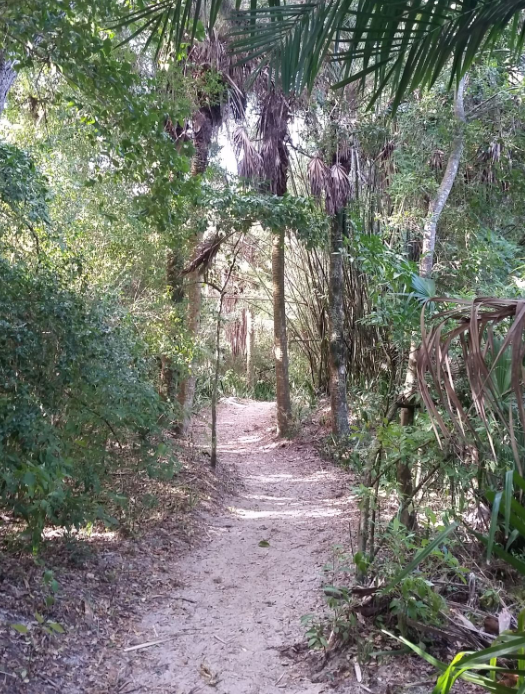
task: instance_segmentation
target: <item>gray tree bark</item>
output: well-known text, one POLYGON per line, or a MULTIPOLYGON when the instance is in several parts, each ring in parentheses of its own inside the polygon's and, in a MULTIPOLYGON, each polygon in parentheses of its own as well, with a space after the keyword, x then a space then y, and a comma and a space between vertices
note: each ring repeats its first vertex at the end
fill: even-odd
POLYGON ((344 211, 333 215, 331 222, 330 241, 329 288, 329 300, 330 362, 330 392, 332 419, 332 431, 337 438, 349 435, 348 411, 346 390, 347 386, 347 351, 343 333, 344 327, 344 285, 343 262, 343 235, 344 211))
POLYGON ((428 215, 423 230, 423 236, 422 253, 419 270, 420 276, 427 278, 431 276, 434 263, 434 255, 437 233, 437 226, 457 176, 464 146, 464 125, 466 121, 464 106, 464 99, 465 77, 459 84, 455 96, 454 109, 455 117, 457 122, 456 133, 444 175, 436 195, 430 206, 428 215))
POLYGON ((4 52, 0 51, 0 117, 4 110, 8 93, 16 78, 16 72, 14 69, 14 62, 6 58, 4 52))
MULTIPOLYGON (((434 257, 439 219, 447 202, 457 176, 464 146, 464 128, 466 120, 464 106, 464 93, 466 76, 460 82, 456 91, 454 105, 454 112, 456 120, 456 132, 444 175, 435 197, 431 203, 423 231, 422 253, 419 268, 420 277, 430 278, 434 267, 434 257)), ((413 495, 413 483, 411 470, 407 462, 400 461, 397 466, 397 478, 401 499, 401 522, 408 527, 414 523, 413 513, 407 500, 411 499, 413 495)), ((412 340, 405 383, 403 399, 408 402, 414 393, 416 374, 416 343, 412 340)), ((401 407, 400 422, 402 426, 411 426, 414 421, 414 407, 401 407)))

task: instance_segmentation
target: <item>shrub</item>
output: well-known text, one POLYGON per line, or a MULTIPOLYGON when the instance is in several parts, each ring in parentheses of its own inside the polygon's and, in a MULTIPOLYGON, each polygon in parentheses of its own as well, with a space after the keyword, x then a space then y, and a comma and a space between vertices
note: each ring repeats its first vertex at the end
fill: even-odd
POLYGON ((0 504, 27 523, 36 542, 47 522, 69 527, 78 526, 106 515, 101 505, 103 480, 114 463, 113 451, 135 432, 144 435, 155 427, 161 407, 144 350, 126 315, 111 298, 90 295, 74 286, 75 279, 69 271, 51 271, 41 264, 37 267, 21 262, 12 263, 0 256, 0 504))

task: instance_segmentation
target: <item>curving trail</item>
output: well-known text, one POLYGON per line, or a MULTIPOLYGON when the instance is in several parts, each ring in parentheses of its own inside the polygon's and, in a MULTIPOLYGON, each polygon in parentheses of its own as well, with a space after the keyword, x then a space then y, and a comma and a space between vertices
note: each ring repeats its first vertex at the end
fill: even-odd
POLYGON ((129 655, 136 691, 169 694, 192 694, 215 691, 219 694, 317 694, 327 690, 325 685, 311 683, 304 666, 283 655, 280 649, 304 641, 304 629, 300 622, 302 614, 322 611, 322 567, 330 559, 332 546, 340 542, 348 543, 348 526, 352 502, 346 475, 321 459, 305 438, 284 442, 274 438, 274 403, 229 400, 221 405, 219 413, 219 466, 235 474, 238 481, 235 495, 227 497, 224 513, 207 517, 209 540, 172 566, 183 587, 174 589, 168 600, 145 617, 140 628, 144 641, 170 639, 158 645, 129 655), (259 546, 260 541, 267 541, 270 546, 259 546))

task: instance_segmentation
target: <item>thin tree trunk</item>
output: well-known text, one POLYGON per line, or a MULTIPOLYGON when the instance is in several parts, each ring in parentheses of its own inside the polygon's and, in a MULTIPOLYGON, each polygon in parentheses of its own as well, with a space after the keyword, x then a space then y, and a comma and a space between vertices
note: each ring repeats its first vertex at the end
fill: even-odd
POLYGON ((16 78, 16 72, 14 69, 14 62, 5 58, 5 54, 0 50, 0 117, 4 110, 8 93, 16 78))
POLYGON ((217 464, 217 413, 218 387, 220 368, 220 343, 222 316, 224 301, 230 279, 236 264, 239 251, 239 246, 241 239, 239 238, 234 248, 233 257, 224 282, 220 291, 216 329, 215 360, 215 367, 212 392, 211 405, 211 415, 212 419, 211 434, 211 467, 215 468, 217 464))
POLYGON ((215 368, 212 391, 211 406, 211 453, 210 457, 211 461, 211 467, 215 468, 217 464, 217 411, 218 385, 220 369, 220 340, 222 313, 224 297, 224 292, 222 290, 218 304, 218 312, 216 328, 215 363, 215 368))
POLYGON ((285 229, 272 232, 272 270, 273 292, 274 326, 274 349, 276 380, 277 414, 278 436, 284 436, 289 432, 291 421, 291 403, 289 386, 286 315, 284 285, 285 229))
POLYGON ((332 217, 330 236, 329 298, 330 348, 330 392, 333 433, 337 438, 349 435, 347 396, 346 390, 347 384, 347 351, 343 333, 344 323, 344 285, 343 262, 343 236, 344 212, 342 211, 332 217))
MULTIPOLYGON (((173 250, 169 250, 167 254, 166 269, 166 279, 171 303, 174 307, 181 306, 184 298, 184 294, 182 277, 182 272, 184 264, 182 254, 173 250)), ((172 359, 167 355, 161 355, 160 388, 160 394, 166 401, 173 402, 176 400, 178 388, 178 379, 174 369, 172 359)))
MULTIPOLYGON (((464 101, 465 77, 460 81, 455 95, 454 110, 456 121, 456 132, 444 175, 435 197, 430 205, 428 215, 423 230, 422 252, 419 269, 420 276, 424 278, 431 278, 434 264, 434 255, 439 219, 447 202, 457 176, 464 146, 464 126, 466 121, 464 107, 464 101)), ((397 478, 401 499, 401 522, 408 527, 414 523, 415 519, 407 500, 413 498, 413 482, 410 468, 407 462, 400 462, 397 467, 397 478)), ((401 408, 400 419, 401 426, 411 426, 414 421, 414 409, 408 401, 413 397, 416 375, 416 344, 412 339, 410 351, 403 398, 408 406, 401 408)))
MULTIPOLYGON (((192 160, 191 169, 192 176, 202 175, 207 169, 213 129, 212 119, 208 108, 203 108, 196 115, 193 120, 195 153, 192 160)), ((188 303, 188 309, 186 327, 190 335, 196 340, 200 323, 201 293, 201 280, 197 270, 187 275, 186 288, 186 295, 188 303)), ((190 372, 179 385, 178 401, 181 409, 181 418, 177 430, 179 434, 186 435, 191 423, 196 383, 196 376, 194 370, 195 362, 190 367, 190 372)), ((190 256, 192 256, 202 240, 202 233, 197 233, 192 240, 190 251, 190 256)))
POLYGON ((432 273, 434 261, 434 254, 437 232, 437 227, 440 217, 447 202, 458 172, 464 145, 464 126, 465 122, 464 99, 465 76, 459 84, 455 95, 454 112, 457 123, 455 136, 445 172, 437 193, 430 206, 429 213, 423 229, 423 241, 419 272, 422 277, 429 278, 432 273))
MULTIPOLYGON (((200 323, 201 295, 201 280, 196 271, 188 275, 188 282, 186 286, 186 292, 188 307, 185 325, 188 332, 195 340, 198 334, 200 323)), ((190 427, 196 386, 196 376, 194 370, 195 362, 189 367, 193 370, 182 380, 179 387, 178 400, 181 410, 181 417, 178 429, 178 433, 182 435, 186 435, 190 427)), ((198 244, 200 239, 196 238, 194 244, 195 248, 198 244)))
POLYGON ((246 350, 246 371, 247 385, 251 390, 254 386, 254 359, 255 337, 255 315, 252 307, 248 307, 247 312, 247 327, 246 350))

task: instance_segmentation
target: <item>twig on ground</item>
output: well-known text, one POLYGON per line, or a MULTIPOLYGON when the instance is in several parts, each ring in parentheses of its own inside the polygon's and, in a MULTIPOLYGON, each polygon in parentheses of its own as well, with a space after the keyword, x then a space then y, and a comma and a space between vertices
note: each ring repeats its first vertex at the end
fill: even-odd
POLYGON ((281 682, 284 677, 286 673, 286 671, 283 671, 283 672, 280 676, 276 681, 274 684, 274 686, 276 686, 281 682))
POLYGON ((172 639, 190 633, 196 633, 196 630, 187 630, 175 633, 167 637, 127 647, 128 648, 123 649, 123 652, 129 652, 138 650, 150 647, 161 644, 167 642, 172 639))
POLYGON ((231 641, 226 642, 221 638, 215 634, 213 635, 216 640, 225 645, 228 645, 231 641))

